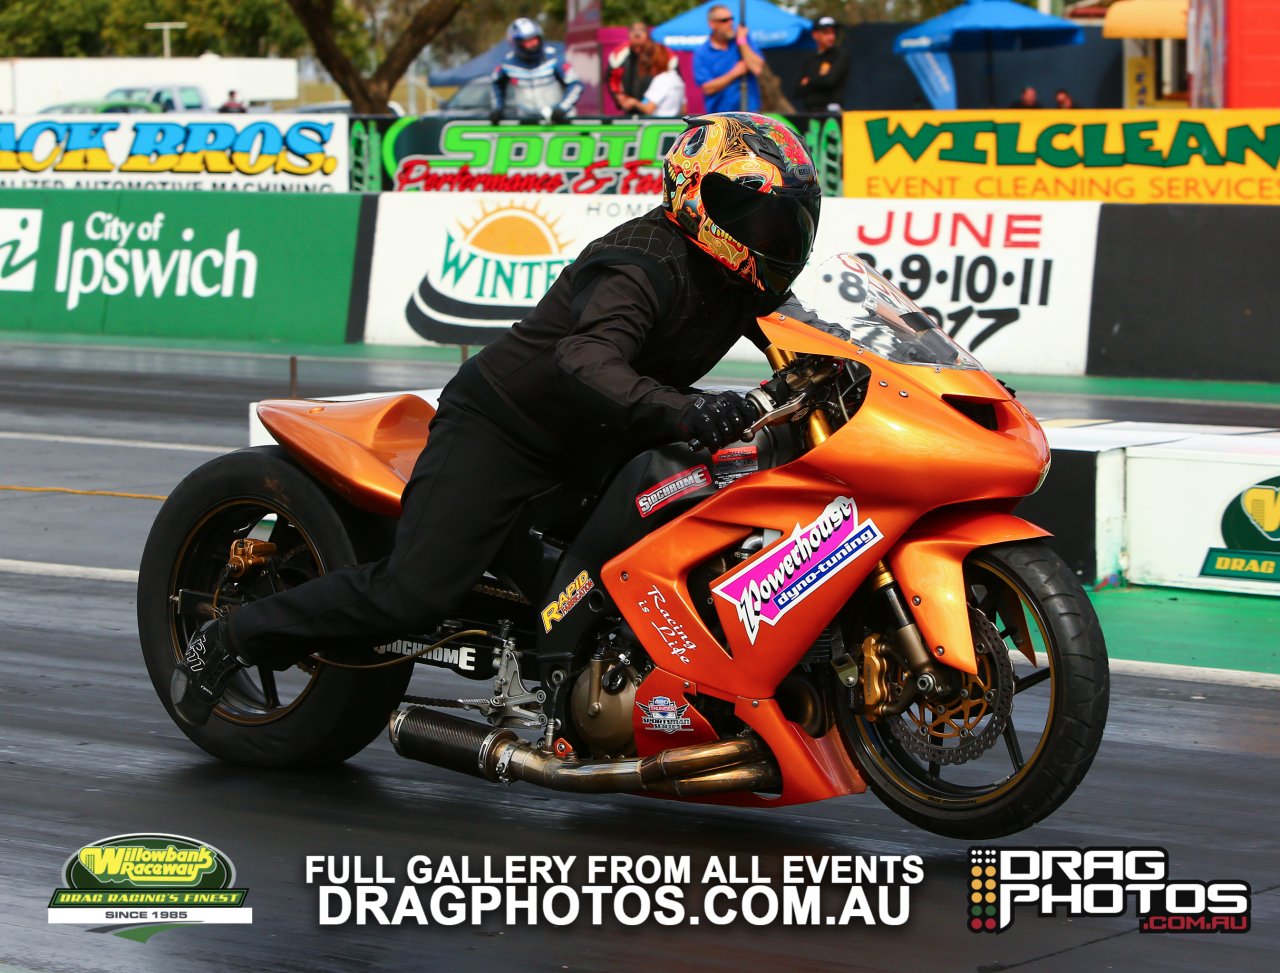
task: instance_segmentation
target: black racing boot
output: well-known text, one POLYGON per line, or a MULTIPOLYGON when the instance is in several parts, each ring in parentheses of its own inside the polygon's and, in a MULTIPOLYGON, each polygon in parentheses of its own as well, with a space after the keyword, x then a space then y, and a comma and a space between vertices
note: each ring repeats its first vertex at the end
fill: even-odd
POLYGON ((172 676, 170 690, 172 703, 178 716, 190 726, 204 726, 232 678, 245 666, 231 648, 227 619, 218 618, 204 624, 191 639, 172 676))

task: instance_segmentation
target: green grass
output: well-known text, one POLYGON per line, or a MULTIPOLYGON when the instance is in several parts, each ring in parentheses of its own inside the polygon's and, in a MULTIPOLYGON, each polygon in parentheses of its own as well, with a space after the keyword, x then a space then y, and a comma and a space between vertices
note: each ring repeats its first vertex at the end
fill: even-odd
POLYGON ((1280 674, 1280 598, 1163 588, 1119 587, 1089 593, 1102 625, 1111 658, 1280 674))

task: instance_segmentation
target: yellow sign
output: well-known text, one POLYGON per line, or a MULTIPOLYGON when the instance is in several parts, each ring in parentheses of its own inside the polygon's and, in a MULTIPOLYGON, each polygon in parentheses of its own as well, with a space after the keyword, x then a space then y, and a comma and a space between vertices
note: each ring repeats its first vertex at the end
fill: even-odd
POLYGON ((903 199, 950 199, 1090 200, 1125 203, 1280 204, 1280 110, 1156 110, 1056 111, 850 112, 844 115, 846 196, 903 199))

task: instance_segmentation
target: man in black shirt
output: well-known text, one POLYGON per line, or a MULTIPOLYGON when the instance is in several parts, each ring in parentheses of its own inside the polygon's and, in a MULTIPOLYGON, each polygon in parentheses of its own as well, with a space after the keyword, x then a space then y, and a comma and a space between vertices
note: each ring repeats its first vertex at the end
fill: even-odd
POLYGON ((406 487, 393 552, 381 561, 338 570, 241 608, 200 628, 175 671, 170 694, 179 718, 202 726, 242 664, 284 669, 312 652, 332 646, 378 646, 408 633, 429 631, 453 610, 494 559, 523 501, 564 480, 571 466, 605 469, 627 454, 664 441, 696 440, 713 450, 740 437, 757 416, 740 394, 687 391, 744 335, 764 345, 755 318, 779 307, 810 253, 817 224, 820 192, 804 141, 782 123, 746 112, 694 118, 665 159, 663 205, 589 243, 530 313, 464 365, 444 390, 424 448, 406 487))
POLYGON ((805 55, 801 62, 800 75, 795 91, 802 111, 810 112, 840 111, 843 90, 849 69, 848 57, 837 43, 838 36, 837 23, 831 16, 823 16, 815 22, 812 34, 817 46, 816 51, 805 55))

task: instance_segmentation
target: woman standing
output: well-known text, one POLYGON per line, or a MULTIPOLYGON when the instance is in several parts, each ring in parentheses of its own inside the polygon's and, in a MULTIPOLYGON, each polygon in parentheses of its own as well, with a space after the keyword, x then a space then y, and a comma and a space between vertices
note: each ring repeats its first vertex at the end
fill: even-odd
POLYGON ((623 106, 626 110, 652 116, 667 117, 680 117, 685 113, 687 102, 685 83, 679 72, 679 62, 669 49, 660 44, 654 43, 647 53, 645 69, 654 75, 642 99, 624 96, 626 100, 623 106))

